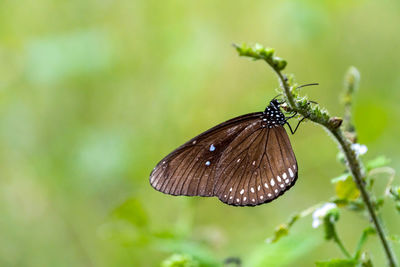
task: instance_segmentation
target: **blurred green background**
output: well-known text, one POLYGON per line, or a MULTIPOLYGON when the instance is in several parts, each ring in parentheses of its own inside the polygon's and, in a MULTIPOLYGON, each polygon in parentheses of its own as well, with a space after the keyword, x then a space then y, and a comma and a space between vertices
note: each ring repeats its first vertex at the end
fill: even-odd
MULTIPOLYGON (((240 257, 246 266, 312 266, 315 261, 343 256, 334 244, 324 242, 322 229, 312 230, 310 218, 294 226, 291 235, 272 245, 264 243, 276 227, 294 212, 328 199, 334 192, 330 179, 342 173, 343 167, 336 160, 337 147, 322 128, 306 122, 291 139, 299 163, 299 180, 294 188, 273 203, 252 208, 236 208, 223 204, 215 198, 191 198, 167 196, 152 189, 148 181, 149 172, 162 157, 193 136, 227 119, 246 113, 263 110, 270 99, 276 95, 277 79, 265 63, 239 58, 231 46, 232 42, 257 42, 275 48, 278 55, 288 60, 287 72, 295 74, 299 83, 319 82, 321 86, 303 88, 303 92, 338 116, 343 114, 339 98, 343 83, 343 76, 351 64, 361 71, 361 85, 354 108, 356 126, 359 132, 359 142, 368 146, 367 159, 384 154, 392 159, 391 166, 400 171, 399 141, 400 89, 400 2, 395 0, 281 1, 164 1, 146 0, 98 1, 2 0, 0 7, 0 266, 157 266, 174 252, 186 253, 206 264, 214 265, 228 257, 240 257)), ((361 216, 346 212, 339 221, 338 229, 346 244, 352 251, 366 222, 361 216)), ((388 230, 393 234, 399 234, 400 216, 394 212, 392 202, 382 211, 388 230)), ((366 245, 378 267, 384 263, 382 249, 375 236, 366 245)))

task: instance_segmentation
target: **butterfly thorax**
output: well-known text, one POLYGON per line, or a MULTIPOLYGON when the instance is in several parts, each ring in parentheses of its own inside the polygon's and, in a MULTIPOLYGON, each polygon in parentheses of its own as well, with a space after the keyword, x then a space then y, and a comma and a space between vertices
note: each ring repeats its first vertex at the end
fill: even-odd
POLYGON ((272 100, 263 113, 262 120, 263 118, 263 127, 273 128, 272 127, 274 126, 279 125, 283 125, 287 122, 284 115, 281 111, 279 107, 279 103, 275 100, 276 101, 272 100))

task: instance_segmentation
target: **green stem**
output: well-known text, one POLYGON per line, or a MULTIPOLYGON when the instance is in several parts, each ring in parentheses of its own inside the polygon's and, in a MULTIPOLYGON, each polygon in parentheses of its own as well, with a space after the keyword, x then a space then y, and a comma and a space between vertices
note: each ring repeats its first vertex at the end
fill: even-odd
POLYGON ((347 258, 351 258, 351 255, 350 254, 344 246, 342 242, 337 234, 335 227, 333 230, 333 241, 338 245, 342 252, 347 258))
POLYGON ((394 254, 390 246, 382 224, 376 214, 369 194, 366 189, 364 180, 366 176, 360 160, 351 148, 351 144, 344 135, 340 127, 334 126, 330 121, 330 119, 325 118, 313 113, 310 107, 299 107, 296 102, 291 92, 291 89, 281 71, 272 65, 271 66, 275 71, 278 76, 285 94, 289 106, 292 110, 297 112, 308 119, 325 127, 333 136, 338 143, 345 156, 348 170, 350 171, 359 190, 360 190, 363 201, 365 204, 371 220, 375 227, 385 252, 389 266, 395 267, 397 264, 394 254))
POLYGON ((369 235, 376 232, 375 231, 373 228, 369 227, 364 230, 361 236, 356 248, 356 251, 353 258, 357 260, 359 259, 361 252, 362 247, 365 243, 367 241, 368 235, 369 235))

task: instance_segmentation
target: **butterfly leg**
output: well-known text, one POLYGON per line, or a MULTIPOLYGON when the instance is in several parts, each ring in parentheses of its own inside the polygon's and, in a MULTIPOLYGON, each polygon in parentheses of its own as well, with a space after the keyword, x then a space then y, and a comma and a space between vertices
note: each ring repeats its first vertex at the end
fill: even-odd
POLYGON ((298 123, 294 131, 292 129, 289 123, 287 121, 286 123, 288 126, 292 134, 293 135, 297 130, 301 122, 303 122, 306 117, 303 117, 298 123))
POLYGON ((297 111, 294 111, 294 114, 292 116, 284 118, 286 119, 286 121, 296 116, 297 115, 297 111))

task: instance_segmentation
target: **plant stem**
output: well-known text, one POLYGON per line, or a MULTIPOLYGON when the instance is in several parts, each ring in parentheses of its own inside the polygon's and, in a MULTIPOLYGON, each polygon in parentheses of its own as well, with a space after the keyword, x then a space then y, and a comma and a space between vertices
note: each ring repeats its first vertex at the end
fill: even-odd
POLYGON ((292 111, 295 111, 308 119, 325 127, 333 136, 338 143, 345 156, 348 169, 352 175, 357 186, 361 193, 362 198, 367 208, 371 220, 375 227, 385 252, 389 266, 395 267, 397 264, 394 254, 390 246, 382 224, 376 214, 369 194, 365 186, 365 182, 364 181, 366 176, 361 162, 354 151, 351 147, 351 143, 344 135, 341 128, 331 123, 331 120, 318 115, 312 112, 313 111, 309 106, 301 107, 297 104, 292 94, 291 89, 286 79, 279 69, 270 64, 278 76, 281 83, 281 86, 284 91, 288 104, 292 111))
POLYGON ((368 237, 368 235, 372 234, 376 232, 372 227, 365 228, 361 236, 357 245, 356 250, 354 254, 354 259, 358 260, 360 256, 362 247, 365 243, 368 237))
POLYGON ((350 254, 344 246, 339 237, 337 234, 335 227, 333 233, 333 238, 334 242, 338 245, 342 252, 347 258, 351 258, 351 255, 350 254))

